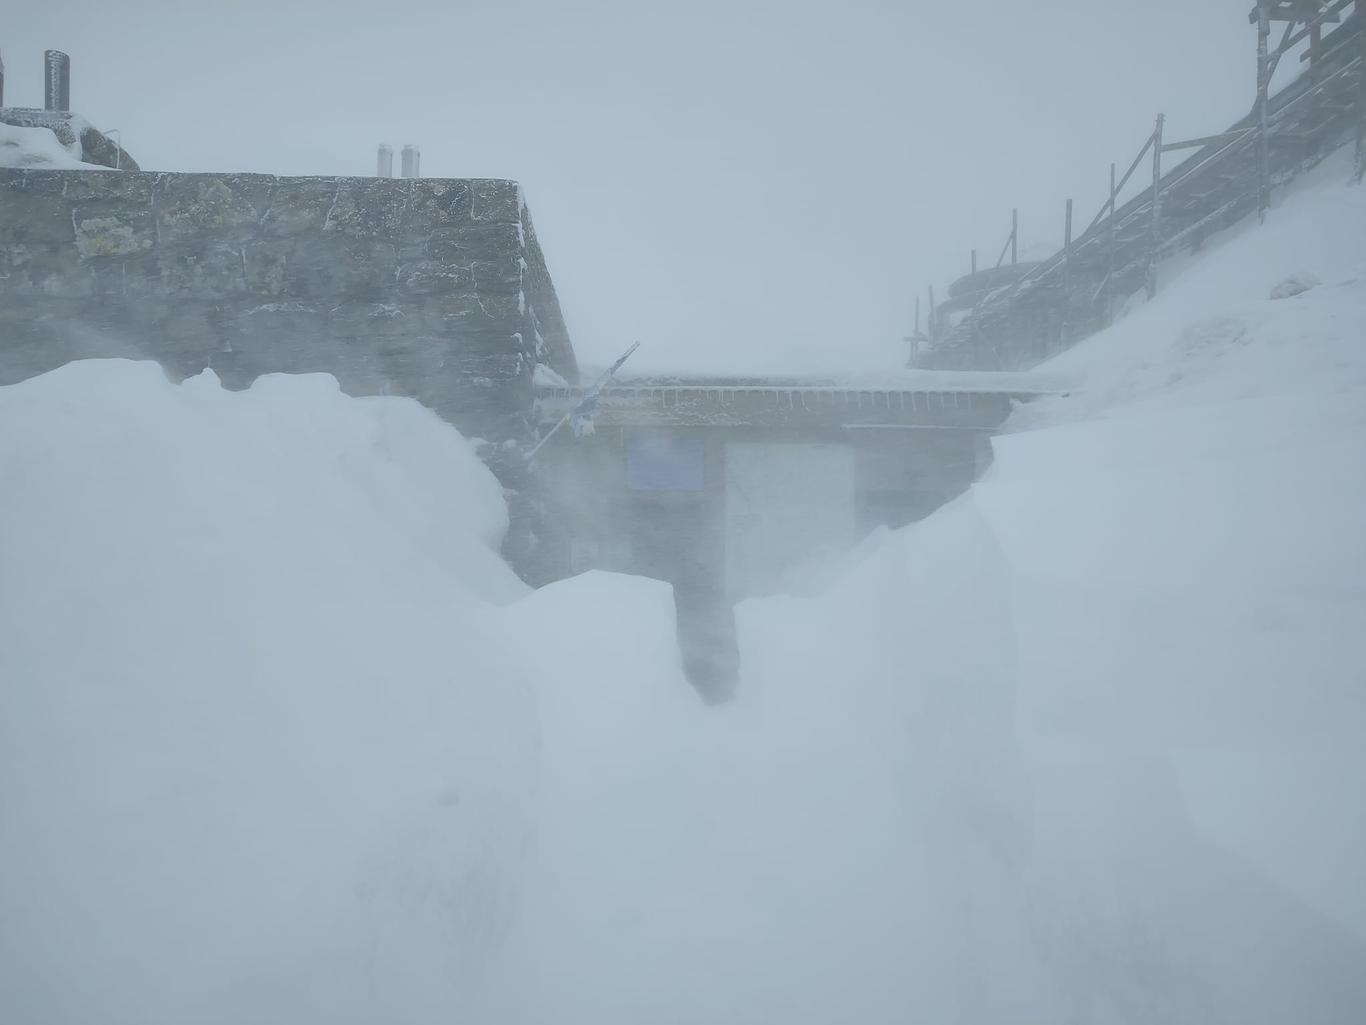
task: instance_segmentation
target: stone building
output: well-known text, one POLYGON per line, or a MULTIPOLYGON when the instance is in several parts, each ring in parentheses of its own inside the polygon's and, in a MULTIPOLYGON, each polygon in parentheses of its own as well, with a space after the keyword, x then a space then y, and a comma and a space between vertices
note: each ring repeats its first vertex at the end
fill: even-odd
POLYGON ((16 382, 75 359, 98 356, 155 359, 177 380, 211 368, 229 388, 243 388, 264 373, 327 372, 352 395, 393 394, 415 398, 483 445, 483 455, 505 486, 512 521, 504 553, 527 580, 540 584, 595 567, 648 575, 674 584, 685 663, 700 690, 723 696, 734 681, 733 602, 790 585, 801 566, 838 558, 872 529, 916 520, 967 488, 990 454, 986 439, 1027 389, 1007 375, 922 375, 877 382, 767 378, 622 379, 599 396, 593 435, 562 431, 531 460, 534 441, 583 398, 576 358, 520 187, 506 180, 150 173, 79 119, 2 109, 0 123, 47 127, 93 167, 0 169, 0 384, 16 382))
POLYGON ((513 520, 507 552, 518 561, 528 558, 536 526, 529 520, 524 461, 511 453, 532 438, 533 375, 542 363, 570 382, 578 379, 575 358, 536 233, 518 183, 491 179, 405 179, 148 172, 74 114, 2 108, 0 124, 49 128, 69 147, 78 141, 87 169, 0 168, 0 384, 12 383, 83 357, 154 358, 175 380, 212 368, 229 388, 245 387, 262 374, 327 372, 351 395, 396 394, 416 398, 472 437, 488 441, 488 460, 508 488, 513 520))

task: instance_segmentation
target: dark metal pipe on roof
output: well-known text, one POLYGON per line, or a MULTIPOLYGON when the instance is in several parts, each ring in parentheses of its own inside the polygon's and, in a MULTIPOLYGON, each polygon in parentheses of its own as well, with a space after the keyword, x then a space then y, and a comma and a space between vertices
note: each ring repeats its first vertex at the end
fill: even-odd
POLYGON ((56 50, 47 50, 44 55, 45 73, 45 96, 44 105, 46 110, 66 112, 70 110, 70 57, 66 53, 56 50))

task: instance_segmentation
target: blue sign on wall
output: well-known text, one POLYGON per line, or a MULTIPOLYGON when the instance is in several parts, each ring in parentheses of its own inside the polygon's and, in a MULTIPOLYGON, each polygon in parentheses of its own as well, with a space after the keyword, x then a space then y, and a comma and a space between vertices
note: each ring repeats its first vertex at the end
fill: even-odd
POLYGON ((705 486, 705 442, 699 439, 631 439, 626 445, 626 487, 633 491, 702 491, 705 486))

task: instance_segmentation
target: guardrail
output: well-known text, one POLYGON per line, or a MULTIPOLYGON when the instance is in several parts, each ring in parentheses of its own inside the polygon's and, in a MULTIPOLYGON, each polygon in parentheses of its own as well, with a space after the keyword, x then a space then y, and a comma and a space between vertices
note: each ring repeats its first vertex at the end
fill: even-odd
POLYGON ((939 369, 1019 369, 1036 363, 1107 325, 1119 300, 1141 287, 1151 296, 1158 290, 1158 262, 1183 248, 1197 247, 1209 234, 1254 211, 1264 218, 1272 190, 1319 160, 1355 131, 1357 178, 1366 171, 1366 13, 1361 0, 1307 1, 1261 0, 1249 16, 1258 26, 1257 96, 1251 113, 1220 134, 1178 141, 1166 141, 1162 114, 1121 177, 1111 163, 1107 199, 1079 237, 1072 237, 1072 200, 1066 200, 1063 248, 1049 258, 1013 274, 1000 272, 1016 263, 1017 212, 994 269, 978 272, 975 250, 970 274, 950 288, 951 300, 936 306, 931 288, 927 332, 920 332, 918 303, 910 366, 939 369), (1268 91, 1279 62, 1308 40, 1300 59, 1309 67, 1274 96, 1268 91), (1152 185, 1121 206, 1117 199, 1147 157, 1151 157, 1152 185), (1161 163, 1164 153, 1196 151, 1165 174, 1161 163), (1271 22, 1285 21, 1285 30, 1274 50, 1269 44, 1271 22))

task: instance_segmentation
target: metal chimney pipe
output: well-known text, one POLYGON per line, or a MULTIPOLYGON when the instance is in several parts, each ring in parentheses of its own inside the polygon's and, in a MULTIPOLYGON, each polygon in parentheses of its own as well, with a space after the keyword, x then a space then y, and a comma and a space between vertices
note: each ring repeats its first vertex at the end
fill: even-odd
POLYGON ((70 57, 66 53, 55 50, 46 50, 45 55, 45 109, 49 111, 70 111, 70 57))
POLYGON ((394 165, 392 148, 386 144, 382 144, 378 147, 377 164, 377 176, 383 178, 392 178, 394 165))
POLYGON ((401 152, 401 175, 405 178, 420 178, 420 153, 417 146, 410 144, 405 144, 401 152))

